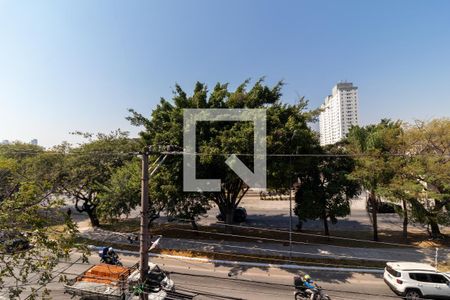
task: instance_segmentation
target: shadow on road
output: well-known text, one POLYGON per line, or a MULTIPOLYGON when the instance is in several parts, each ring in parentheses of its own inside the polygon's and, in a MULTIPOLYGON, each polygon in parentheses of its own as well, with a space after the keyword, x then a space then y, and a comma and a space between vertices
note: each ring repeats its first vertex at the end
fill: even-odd
MULTIPOLYGON (((277 229, 281 229, 288 230, 290 223, 290 217, 285 214, 270 215, 264 214, 249 214, 245 225, 249 226, 265 228, 277 229)), ((373 228, 370 225, 361 223, 360 221, 350 220, 346 218, 338 219, 338 221, 335 225, 329 222, 329 227, 331 231, 336 230, 346 230, 369 231, 373 228)), ((303 223, 302 229, 307 230, 323 230, 323 222, 320 220, 309 220, 303 223)), ((298 221, 297 217, 294 215, 292 219, 292 224, 293 228, 296 228, 298 221)))

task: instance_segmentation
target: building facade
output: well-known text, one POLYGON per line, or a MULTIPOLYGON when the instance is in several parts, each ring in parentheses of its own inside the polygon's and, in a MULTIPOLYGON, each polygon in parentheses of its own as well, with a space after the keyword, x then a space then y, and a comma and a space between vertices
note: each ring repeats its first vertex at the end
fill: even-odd
POLYGON ((333 144, 342 140, 348 134, 349 128, 353 125, 358 125, 358 88, 351 83, 343 82, 333 87, 332 91, 332 95, 327 96, 325 99, 325 103, 321 105, 322 111, 319 116, 320 136, 320 145, 326 145, 333 144))

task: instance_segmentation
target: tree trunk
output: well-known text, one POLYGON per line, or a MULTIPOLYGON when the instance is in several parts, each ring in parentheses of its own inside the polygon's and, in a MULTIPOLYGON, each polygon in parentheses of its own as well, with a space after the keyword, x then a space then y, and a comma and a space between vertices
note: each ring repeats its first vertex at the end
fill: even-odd
POLYGON ((86 210, 85 210, 88 215, 89 218, 92 226, 94 227, 98 227, 100 226, 100 222, 96 213, 95 209, 88 209, 86 210))
POLYGON ((408 237, 408 214, 406 200, 402 200, 403 210, 403 238, 406 240, 408 237))
POLYGON ((196 223, 195 219, 191 219, 191 225, 193 229, 193 230, 198 231, 198 225, 196 223))
POLYGON ((227 233, 231 233, 232 231, 232 226, 228 226, 228 225, 232 225, 234 222, 233 218, 234 216, 234 207, 227 207, 225 213, 225 222, 226 226, 225 228, 227 233))
POLYGON ((373 239, 374 241, 378 241, 379 240, 378 235, 378 230, 377 217, 377 213, 375 209, 372 213, 373 225, 373 239))
POLYGON ((369 194, 369 201, 371 206, 372 212, 371 211, 372 216, 373 232, 373 239, 374 241, 378 241, 379 240, 378 235, 378 225, 377 220, 378 206, 378 202, 375 194, 372 190, 369 194))
POLYGON ((329 236, 330 235, 329 230, 327 218, 325 215, 323 218, 324 231, 326 236, 329 236))
POLYGON ((296 224, 297 231, 301 232, 303 227, 303 222, 299 220, 297 226, 296 224))
POLYGON ((225 214, 225 222, 226 224, 230 224, 230 225, 234 223, 233 216, 234 218, 234 208, 227 208, 225 214))
POLYGON ((86 212, 87 213, 90 220, 92 226, 94 227, 98 227, 100 226, 100 222, 97 214, 96 207, 93 203, 92 205, 92 200, 91 198, 85 199, 87 198, 76 198, 75 207, 76 211, 80 213, 86 212), (80 200, 83 203, 80 208, 79 204, 80 200))
POLYGON ((430 218, 429 222, 431 229, 431 237, 434 239, 441 237, 442 235, 440 231, 438 223, 431 219, 430 218))

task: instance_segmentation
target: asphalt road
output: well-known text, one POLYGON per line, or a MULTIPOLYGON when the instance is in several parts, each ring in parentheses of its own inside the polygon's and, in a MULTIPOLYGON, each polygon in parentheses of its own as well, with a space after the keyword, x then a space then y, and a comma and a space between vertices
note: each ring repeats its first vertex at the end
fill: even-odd
MULTIPOLYGON (((258 227, 288 229, 290 224, 289 207, 289 201, 285 200, 260 200, 259 195, 255 192, 249 192, 243 199, 240 205, 246 208, 248 215, 245 225, 258 227)), ((366 210, 366 204, 365 193, 351 200, 351 214, 344 218, 337 218, 340 220, 335 224, 329 223, 330 230, 335 231, 346 231, 350 230, 363 231, 372 231, 372 224, 366 210)), ((397 213, 378 214, 378 224, 379 230, 402 230, 402 220, 397 213)), ((213 224, 217 222, 216 216, 219 211, 217 207, 213 206, 208 212, 206 217, 202 219, 199 223, 205 225, 213 224)), ((323 223, 319 220, 310 220, 303 224, 303 229, 310 230, 323 230, 323 223)), ((409 224, 409 231, 425 232, 425 228, 418 224, 409 224)), ((293 214, 293 226, 297 225, 297 217, 293 214)))
MULTIPOLYGON (((208 263, 179 260, 164 258, 152 258, 152 261, 164 269, 171 272, 171 277, 174 281, 178 291, 190 292, 198 295, 193 299, 230 299, 234 300, 241 299, 275 299, 279 300, 286 299, 293 299, 294 288, 292 287, 294 272, 273 268, 233 267, 208 263)), ((344 272, 330 272, 322 271, 308 273, 325 289, 332 299, 358 299, 365 300, 398 299, 384 283, 380 276, 369 274, 359 274, 344 272)), ((60 274, 72 278, 84 271, 92 264, 98 263, 98 259, 95 254, 90 257, 90 264, 79 263, 71 264, 81 255, 73 254, 70 262, 63 262, 58 265, 54 273, 55 277, 54 281, 48 285, 53 299, 71 299, 64 292, 63 284, 58 282, 60 274)), ((139 260, 137 256, 121 256, 123 264, 131 266, 139 260)), ((37 284, 26 286, 27 291, 32 287, 39 288, 37 284)))

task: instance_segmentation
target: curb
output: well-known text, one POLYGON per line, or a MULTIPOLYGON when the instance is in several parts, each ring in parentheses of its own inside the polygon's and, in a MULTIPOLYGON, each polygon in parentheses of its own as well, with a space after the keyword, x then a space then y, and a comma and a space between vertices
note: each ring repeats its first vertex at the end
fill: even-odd
MULTIPOLYGON (((216 260, 212 259, 196 257, 190 257, 173 255, 163 254, 149 253, 149 257, 155 257, 182 260, 195 261, 207 263, 213 263, 226 264, 236 266, 251 266, 255 267, 276 268, 284 269, 303 270, 312 270, 327 271, 344 272, 369 273, 380 274, 384 273, 384 269, 372 268, 374 269, 364 268, 343 268, 331 267, 309 266, 293 264, 274 264, 260 263, 240 261, 216 260)), ((139 252, 135 251, 123 250, 117 249, 115 252, 130 255, 139 255, 139 252)), ((89 245, 88 248, 95 250, 100 250, 103 248, 97 246, 89 245)))

